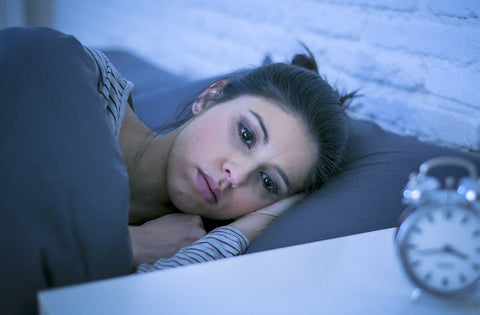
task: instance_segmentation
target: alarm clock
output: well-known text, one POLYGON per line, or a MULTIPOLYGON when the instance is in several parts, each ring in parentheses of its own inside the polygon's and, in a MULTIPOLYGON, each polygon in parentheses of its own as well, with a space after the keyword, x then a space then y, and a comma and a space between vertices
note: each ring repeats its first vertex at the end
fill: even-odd
POLYGON ((409 278, 421 289, 437 295, 452 295, 470 291, 480 280, 480 186, 475 165, 469 161, 461 158, 447 156, 434 158, 423 163, 420 167, 418 173, 412 173, 403 191, 403 201, 407 206, 400 219, 395 236, 395 244, 401 264, 409 278), (466 169, 469 176, 458 179, 448 176, 442 183, 438 178, 428 175, 432 168, 454 166, 466 169))

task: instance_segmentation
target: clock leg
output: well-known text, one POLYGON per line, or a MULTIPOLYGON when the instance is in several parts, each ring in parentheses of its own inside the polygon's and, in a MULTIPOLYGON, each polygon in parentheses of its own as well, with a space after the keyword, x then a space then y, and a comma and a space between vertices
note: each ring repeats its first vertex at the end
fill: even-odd
POLYGON ((410 301, 411 303, 415 303, 418 302, 422 295, 422 290, 419 288, 415 288, 412 292, 410 296, 410 301))

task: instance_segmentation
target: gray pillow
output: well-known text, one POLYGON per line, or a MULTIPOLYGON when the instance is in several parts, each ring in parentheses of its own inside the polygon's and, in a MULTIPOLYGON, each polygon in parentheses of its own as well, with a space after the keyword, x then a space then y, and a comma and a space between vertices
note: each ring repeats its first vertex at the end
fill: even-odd
POLYGON ((118 144, 111 130, 97 90, 98 81, 93 62, 76 39, 45 28, 8 28, 0 31, 0 176, 0 249, 2 253, 0 267, 2 271, 0 309, 7 313, 34 313, 36 308, 36 293, 39 289, 122 275, 130 272, 132 259, 128 231, 129 188, 127 174, 118 144))

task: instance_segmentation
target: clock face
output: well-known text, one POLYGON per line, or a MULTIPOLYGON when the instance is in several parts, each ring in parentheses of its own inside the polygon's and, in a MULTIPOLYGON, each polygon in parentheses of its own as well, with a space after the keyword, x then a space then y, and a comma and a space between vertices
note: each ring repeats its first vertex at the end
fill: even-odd
POLYGON ((397 239, 399 243, 400 255, 402 262, 408 274, 417 285, 432 292, 440 294, 452 294, 464 291, 473 286, 480 278, 480 217, 475 212, 458 205, 427 206, 415 210, 402 224, 398 232, 397 239))

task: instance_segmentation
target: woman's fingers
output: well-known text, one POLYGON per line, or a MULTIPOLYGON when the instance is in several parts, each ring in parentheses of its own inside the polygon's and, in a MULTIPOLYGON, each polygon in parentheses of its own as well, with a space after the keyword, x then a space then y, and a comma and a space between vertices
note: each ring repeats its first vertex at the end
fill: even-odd
POLYGON ((270 215, 277 217, 279 216, 288 209, 296 203, 305 198, 305 194, 297 194, 280 200, 264 208, 255 211, 255 213, 259 213, 263 214, 270 215))

